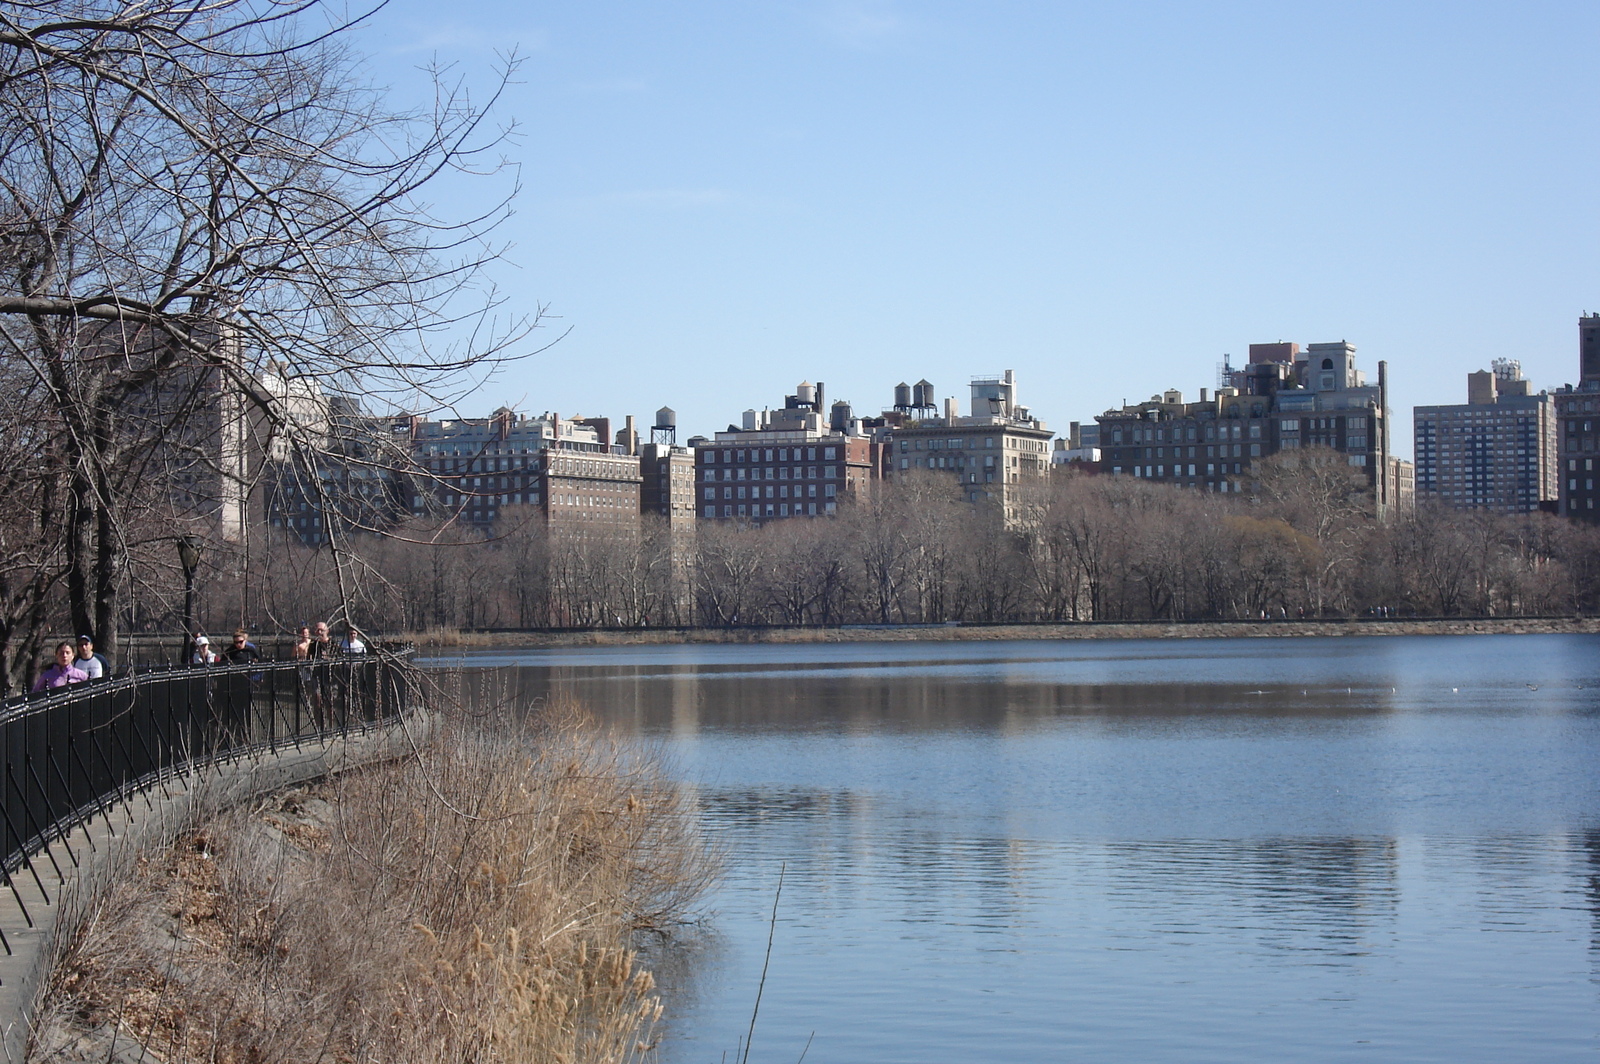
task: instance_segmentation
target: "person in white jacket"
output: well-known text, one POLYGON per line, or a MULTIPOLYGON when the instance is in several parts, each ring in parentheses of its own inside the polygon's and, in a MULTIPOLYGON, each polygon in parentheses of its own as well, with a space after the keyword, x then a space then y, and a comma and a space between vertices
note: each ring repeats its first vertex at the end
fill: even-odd
POLYGON ((192 642, 189 660, 189 665, 200 666, 214 664, 217 660, 217 656, 211 649, 208 637, 203 634, 197 634, 192 642))

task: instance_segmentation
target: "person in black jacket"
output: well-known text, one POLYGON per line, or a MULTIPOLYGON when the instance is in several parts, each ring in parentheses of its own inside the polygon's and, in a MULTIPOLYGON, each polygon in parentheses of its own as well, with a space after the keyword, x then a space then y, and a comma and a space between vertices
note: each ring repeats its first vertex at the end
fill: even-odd
POLYGON ((246 664, 253 664, 260 660, 260 655, 256 646, 249 640, 247 630, 240 628, 233 633, 233 641, 231 646, 223 652, 223 656, 229 664, 237 665, 246 664))

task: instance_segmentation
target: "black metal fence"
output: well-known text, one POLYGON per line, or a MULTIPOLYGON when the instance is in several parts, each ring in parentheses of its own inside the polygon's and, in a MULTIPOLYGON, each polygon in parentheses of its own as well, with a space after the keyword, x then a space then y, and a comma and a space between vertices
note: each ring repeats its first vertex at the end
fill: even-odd
MULTIPOLYGON (((110 680, 70 686, 0 704, 0 817, 6 841, 0 879, 15 899, 28 926, 34 926, 28 902, 54 903, 49 882, 60 884, 67 877, 50 843, 60 841, 67 861, 77 860, 65 844, 71 828, 97 814, 108 818, 111 805, 135 798, 143 788, 196 764, 360 730, 398 717, 410 706, 414 674, 409 653, 382 653, 309 662, 267 662, 237 666, 149 669, 110 680)), ((0 946, 12 952, 0 927, 0 946)))

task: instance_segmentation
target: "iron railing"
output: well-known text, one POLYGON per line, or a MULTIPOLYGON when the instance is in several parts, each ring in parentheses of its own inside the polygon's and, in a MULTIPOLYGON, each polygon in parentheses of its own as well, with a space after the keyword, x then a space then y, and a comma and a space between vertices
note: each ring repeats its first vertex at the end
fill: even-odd
MULTIPOLYGON (((110 822, 110 806, 135 799, 144 789, 198 764, 362 730, 397 718, 410 707, 414 672, 407 651, 296 662, 260 662, 252 665, 148 669, 110 680, 69 686, 0 704, 0 827, 5 837, 5 856, 0 868, 0 889, 9 890, 29 927, 35 926, 28 902, 54 903, 46 881, 65 882, 68 877, 50 843, 59 841, 70 863, 78 858, 65 843, 72 828, 98 814, 110 822)), ((0 927, 0 946, 12 950, 0 927)))

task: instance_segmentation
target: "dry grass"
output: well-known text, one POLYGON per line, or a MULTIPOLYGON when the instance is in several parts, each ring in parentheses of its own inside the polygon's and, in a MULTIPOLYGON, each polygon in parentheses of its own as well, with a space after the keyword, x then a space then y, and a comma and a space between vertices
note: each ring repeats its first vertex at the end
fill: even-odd
POLYGON ((31 1061, 119 1060, 249 1062, 602 1062, 635 1060, 645 1053, 660 1009, 650 974, 637 966, 630 945, 640 928, 663 928, 682 917, 708 883, 716 865, 697 838, 690 802, 647 753, 609 738, 570 714, 560 714, 530 739, 527 724, 444 723, 413 759, 364 770, 227 813, 142 865, 92 906, 54 975, 31 1061))

